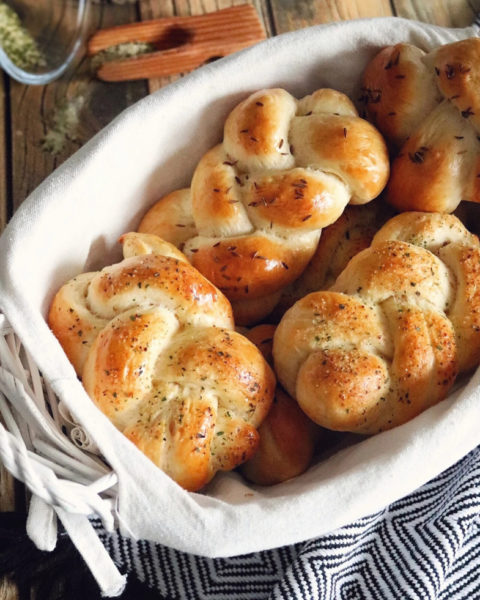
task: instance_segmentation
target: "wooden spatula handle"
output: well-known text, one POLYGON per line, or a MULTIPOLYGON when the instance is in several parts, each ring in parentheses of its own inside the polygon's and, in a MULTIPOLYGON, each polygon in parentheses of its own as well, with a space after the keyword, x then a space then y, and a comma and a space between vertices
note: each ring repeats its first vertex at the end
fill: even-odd
POLYGON ((181 47, 165 51, 142 55, 136 58, 132 58, 104 63, 97 71, 97 77, 102 80, 111 82, 116 81, 124 81, 158 77, 188 72, 203 64, 210 57, 210 53, 206 50, 192 45, 186 45, 181 47))
POLYGON ((245 4, 231 7, 202 15, 178 17, 168 17, 106 28, 96 32, 88 41, 88 54, 93 55, 109 47, 129 42, 144 42, 156 44, 160 43, 160 47, 165 47, 162 42, 172 38, 172 46, 177 45, 177 38, 184 38, 180 41, 188 43, 201 43, 214 39, 226 39, 234 26, 240 27, 244 33, 248 32, 255 39, 265 39, 265 33, 263 27, 253 6, 245 4))
POLYGON ((115 60, 103 64, 98 69, 97 76, 106 81, 122 81, 160 77, 190 71, 212 58, 225 56, 265 39, 265 32, 253 6, 245 4, 221 10, 201 16, 164 18, 105 29, 98 32, 88 41, 88 53, 92 55, 107 48, 128 42, 147 42, 152 43, 156 51, 132 58, 115 60))

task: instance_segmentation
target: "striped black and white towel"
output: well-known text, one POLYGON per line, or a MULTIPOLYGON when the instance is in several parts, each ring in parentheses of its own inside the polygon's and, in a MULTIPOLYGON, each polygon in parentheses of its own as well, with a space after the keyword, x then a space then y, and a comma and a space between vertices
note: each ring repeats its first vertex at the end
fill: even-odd
POLYGON ((158 592, 158 597, 170 600, 395 600, 480 600, 480 446, 459 462, 412 494, 377 513, 361 519, 328 535, 288 547, 224 559, 210 559, 178 552, 160 545, 143 541, 133 542, 116 534, 109 536, 99 530, 100 535, 112 557, 119 566, 158 592))

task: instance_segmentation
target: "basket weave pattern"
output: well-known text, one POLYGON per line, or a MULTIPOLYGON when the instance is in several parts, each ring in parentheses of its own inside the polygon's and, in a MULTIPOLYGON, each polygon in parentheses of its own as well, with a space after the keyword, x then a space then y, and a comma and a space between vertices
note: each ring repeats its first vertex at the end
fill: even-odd
POLYGON ((88 517, 99 517, 107 531, 113 531, 116 523, 117 476, 97 453, 97 449, 83 428, 78 425, 52 391, 5 317, 0 312, 0 460, 13 476, 23 482, 31 493, 27 532, 41 550, 52 550, 56 542, 58 517, 88 564, 104 592, 112 595, 123 589, 124 581, 96 536, 88 517))

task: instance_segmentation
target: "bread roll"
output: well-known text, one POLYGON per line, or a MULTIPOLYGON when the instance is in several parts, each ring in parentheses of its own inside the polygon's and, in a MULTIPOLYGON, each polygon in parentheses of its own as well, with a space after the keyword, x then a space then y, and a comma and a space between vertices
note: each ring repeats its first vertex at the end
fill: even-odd
POLYGON ((462 200, 480 203, 480 38, 471 38, 439 47, 428 54, 408 44, 399 44, 383 49, 368 65, 363 76, 362 97, 368 118, 379 127, 394 148, 400 149, 392 165, 391 176, 387 190, 387 200, 400 211, 453 212, 462 200))
POLYGON ((284 316, 275 333, 273 353, 279 381, 315 423, 334 430, 373 434, 404 423, 446 397, 458 373, 471 369, 480 362, 480 247, 476 236, 472 236, 453 215, 404 213, 390 220, 378 233, 371 246, 354 256, 330 290, 310 294, 296 303, 284 316))
POLYGON ((378 200, 363 206, 348 206, 338 220, 323 230, 318 246, 310 262, 300 277, 294 282, 285 288, 272 316, 278 320, 296 301, 312 292, 327 289, 331 286, 352 257, 369 246, 375 234, 379 229, 392 215, 392 211, 382 201, 378 200))
POLYGON ((122 237, 126 259, 99 272, 83 274, 66 283, 55 296, 49 311, 48 322, 80 376, 89 396, 121 432, 125 435, 160 468, 187 490, 199 490, 220 470, 230 470, 253 455, 259 443, 258 428, 268 412, 275 390, 275 377, 255 345, 233 330, 232 312, 228 300, 189 263, 178 249, 152 235, 128 234, 122 237))
POLYGON ((188 199, 188 190, 175 191, 163 198, 148 211, 139 226, 139 231, 154 233, 182 247, 189 260, 232 301, 237 324, 249 325, 269 314, 279 299, 283 289, 298 278, 310 260, 317 246, 321 230, 339 217, 348 203, 363 204, 378 196, 385 185, 389 174, 388 156, 383 138, 373 126, 359 117, 355 107, 345 95, 330 89, 321 89, 299 101, 281 88, 257 91, 235 107, 226 120, 223 142, 206 153, 194 171, 188 199), (177 211, 170 208, 177 202, 182 206, 177 211), (187 229, 192 236, 183 236, 187 229))
MULTIPOLYGON (((277 386, 274 400, 267 416, 258 430, 260 437, 259 447, 253 457, 240 467, 242 473, 248 480, 260 485, 273 485, 287 480, 304 472, 310 464, 313 456, 316 442, 321 436, 321 432, 299 407, 296 401, 286 394, 281 388, 277 386)), ((247 336, 262 352, 269 364, 273 363, 272 350, 275 325, 259 325, 248 332, 247 336)))

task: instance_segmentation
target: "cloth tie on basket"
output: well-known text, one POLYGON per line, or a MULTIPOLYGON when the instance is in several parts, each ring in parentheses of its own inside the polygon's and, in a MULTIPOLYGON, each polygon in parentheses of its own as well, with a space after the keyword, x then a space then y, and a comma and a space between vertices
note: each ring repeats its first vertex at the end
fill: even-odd
MULTIPOLYGON (((4 466, 32 492, 26 528, 29 536, 39 549, 50 551, 54 550, 57 540, 57 516, 96 579, 101 590, 107 595, 117 596, 124 589, 126 578, 120 574, 99 540, 88 519, 88 515, 97 514, 106 529, 111 531, 114 525, 113 514, 114 505, 107 499, 100 498, 100 494, 117 483, 117 476, 99 461, 85 454, 80 448, 90 446, 81 435, 81 443, 74 444, 60 432, 68 422, 60 416, 61 411, 54 395, 48 385, 43 382, 32 358, 22 346, 4 315, 0 313, 0 413, 5 426, 0 421, 0 455, 4 466), (49 398, 49 411, 46 406, 44 394, 49 398)), ((71 431, 72 441, 76 439, 71 431)))

